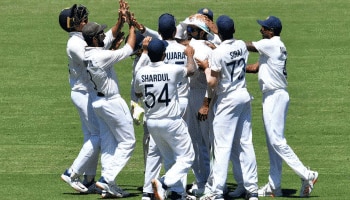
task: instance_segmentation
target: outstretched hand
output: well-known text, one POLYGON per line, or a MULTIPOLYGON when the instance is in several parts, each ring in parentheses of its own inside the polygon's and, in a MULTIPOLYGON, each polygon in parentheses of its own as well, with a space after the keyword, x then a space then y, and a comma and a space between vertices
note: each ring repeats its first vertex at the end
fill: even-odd
POLYGON ((123 0, 119 0, 119 9, 118 11, 119 17, 122 21, 124 24, 125 22, 129 23, 130 19, 130 15, 129 6, 127 2, 123 0))

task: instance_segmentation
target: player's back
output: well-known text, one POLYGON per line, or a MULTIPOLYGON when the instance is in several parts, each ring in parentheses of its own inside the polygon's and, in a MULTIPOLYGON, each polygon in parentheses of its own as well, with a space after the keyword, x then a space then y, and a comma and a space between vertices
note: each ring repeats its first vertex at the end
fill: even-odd
POLYGON ((187 62, 187 58, 184 52, 185 48, 186 48, 184 45, 180 44, 174 40, 167 40, 168 45, 165 52, 166 56, 164 60, 165 63, 170 64, 175 64, 182 65, 184 66, 187 62))
POLYGON ((218 47, 213 51, 212 58, 211 68, 215 71, 220 71, 220 79, 217 90, 218 94, 222 92, 232 91, 237 89, 246 87, 245 74, 245 70, 249 53, 244 42, 241 40, 229 39, 231 40, 226 40, 221 43, 219 47, 218 47))
MULTIPOLYGON (((184 52, 185 48, 186 48, 184 45, 180 44, 175 40, 167 40, 168 44, 168 45, 165 52, 166 56, 164 60, 165 63, 179 65, 185 68, 187 63, 187 57, 184 52)), ((181 82, 178 83, 178 91, 179 97, 186 97, 188 96, 189 86, 189 79, 188 77, 184 77, 181 82)))
POLYGON ((180 109, 178 101, 177 84, 182 78, 186 76, 186 69, 177 65, 170 64, 166 64, 163 62, 157 62, 155 63, 150 63, 149 65, 142 68, 138 71, 136 75, 135 92, 142 92, 144 98, 144 102, 145 114, 146 118, 151 118, 156 119, 168 117, 175 117, 180 116, 180 109))

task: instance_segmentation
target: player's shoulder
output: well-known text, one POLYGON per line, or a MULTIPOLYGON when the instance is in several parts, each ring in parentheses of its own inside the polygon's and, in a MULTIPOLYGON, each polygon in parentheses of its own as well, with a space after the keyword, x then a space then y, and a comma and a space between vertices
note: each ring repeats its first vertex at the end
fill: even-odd
POLYGON ((70 37, 67 42, 67 48, 79 48, 87 46, 87 44, 85 40, 83 38, 76 35, 74 35, 70 37))
POLYGON ((181 44, 174 40, 170 41, 168 41, 168 45, 166 49, 168 50, 175 49, 179 50, 183 50, 187 47, 185 45, 181 44))
POLYGON ((168 63, 168 64, 163 65, 161 69, 162 71, 162 72, 166 73, 175 74, 180 72, 187 68, 185 68, 181 65, 168 63))
POLYGON ((245 42, 243 40, 239 39, 235 39, 235 43, 239 45, 244 45, 245 47, 245 42))
POLYGON ((142 67, 136 72, 135 77, 136 79, 141 76, 147 74, 149 74, 150 70, 150 69, 149 65, 146 65, 142 67))

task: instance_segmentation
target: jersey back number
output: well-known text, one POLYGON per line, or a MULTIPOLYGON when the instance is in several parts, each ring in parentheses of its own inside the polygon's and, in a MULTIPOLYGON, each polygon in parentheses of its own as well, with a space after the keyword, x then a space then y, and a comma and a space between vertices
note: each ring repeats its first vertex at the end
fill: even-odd
POLYGON ((235 71, 236 73, 238 69, 239 74, 240 73, 237 78, 239 80, 240 80, 244 77, 245 73, 246 67, 245 59, 244 58, 240 58, 242 59, 231 61, 233 62, 227 63, 226 62, 227 69, 231 69, 230 76, 231 74, 231 82, 235 81, 234 79, 237 75, 235 75, 235 71))
POLYGON ((155 94, 149 91, 150 88, 150 91, 153 86, 154 88, 154 85, 152 84, 145 84, 145 98, 151 97, 152 101, 153 102, 149 102, 145 101, 145 105, 149 108, 150 108, 154 107, 155 103, 165 103, 166 106, 168 106, 171 99, 169 99, 168 88, 168 83, 165 83, 163 88, 159 96, 157 98, 155 94))

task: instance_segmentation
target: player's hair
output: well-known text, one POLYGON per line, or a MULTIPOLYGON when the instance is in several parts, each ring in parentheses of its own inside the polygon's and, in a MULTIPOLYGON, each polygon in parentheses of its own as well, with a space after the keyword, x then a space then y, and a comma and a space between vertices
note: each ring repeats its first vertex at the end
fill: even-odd
POLYGON ((235 30, 233 26, 230 30, 222 31, 219 30, 219 33, 222 40, 226 40, 234 38, 233 37, 234 32, 235 34, 235 30))
POLYGON ((273 31, 275 36, 280 36, 280 34, 282 30, 281 28, 276 28, 271 30, 273 31))
POLYGON ((84 38, 88 46, 93 46, 93 37, 86 37, 84 38))
POLYGON ((156 54, 150 55, 149 53, 148 55, 152 63, 153 62, 157 62, 161 61, 165 52, 163 51, 164 52, 160 52, 156 54))
POLYGON ((280 36, 280 35, 282 28, 273 28, 265 27, 264 25, 264 29, 272 31, 274 34, 274 36, 280 36))
POLYGON ((160 36, 161 35, 163 40, 175 39, 174 38, 175 34, 173 33, 176 33, 176 27, 173 27, 175 28, 170 31, 164 32, 160 32, 160 36))

